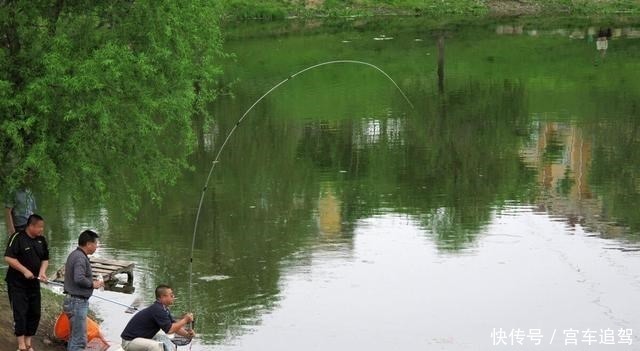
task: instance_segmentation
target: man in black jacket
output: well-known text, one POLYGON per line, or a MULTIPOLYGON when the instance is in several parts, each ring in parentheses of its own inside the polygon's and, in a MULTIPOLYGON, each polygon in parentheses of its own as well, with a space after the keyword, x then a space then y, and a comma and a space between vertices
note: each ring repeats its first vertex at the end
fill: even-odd
POLYGON ((47 281, 46 271, 48 266, 49 255, 48 244, 43 235, 44 229, 44 219, 35 213, 28 217, 26 228, 13 234, 10 238, 6 248, 4 258, 9 266, 6 277, 7 286, 10 303, 13 311, 14 323, 14 332, 16 336, 19 350, 31 350, 31 337, 36 333, 40 320, 41 310, 40 280, 47 281))

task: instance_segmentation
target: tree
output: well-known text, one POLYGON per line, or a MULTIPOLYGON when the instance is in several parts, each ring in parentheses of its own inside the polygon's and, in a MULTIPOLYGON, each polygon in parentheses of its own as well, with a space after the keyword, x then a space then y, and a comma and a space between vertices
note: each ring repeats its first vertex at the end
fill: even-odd
POLYGON ((83 194, 103 200, 114 195, 114 188, 121 195, 126 194, 126 208, 135 209, 147 193, 151 199, 160 200, 163 187, 173 182, 184 168, 188 167, 187 158, 195 143, 192 116, 206 114, 205 105, 216 97, 216 78, 221 72, 216 62, 223 55, 218 20, 220 12, 214 1, 196 0, 184 2, 165 0, 117 0, 101 2, 86 1, 4 0, 0 5, 0 115, 2 119, 0 123, 0 186, 7 190, 22 182, 27 168, 34 168, 36 178, 43 187, 54 192, 62 185, 73 189, 76 196, 83 194))

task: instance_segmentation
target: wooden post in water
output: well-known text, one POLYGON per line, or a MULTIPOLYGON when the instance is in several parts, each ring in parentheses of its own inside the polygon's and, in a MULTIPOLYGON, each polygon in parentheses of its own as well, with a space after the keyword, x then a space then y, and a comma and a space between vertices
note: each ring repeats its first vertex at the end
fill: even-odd
POLYGON ((445 55, 444 51, 445 47, 445 41, 444 36, 445 35, 441 34, 438 36, 437 43, 438 54, 437 63, 438 87, 439 93, 444 93, 444 65, 445 55))

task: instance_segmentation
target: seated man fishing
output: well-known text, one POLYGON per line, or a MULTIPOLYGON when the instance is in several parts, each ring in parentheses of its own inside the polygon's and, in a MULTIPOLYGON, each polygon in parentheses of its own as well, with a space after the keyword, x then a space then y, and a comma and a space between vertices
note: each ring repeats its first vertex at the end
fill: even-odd
POLYGON ((172 305, 175 299, 172 288, 168 285, 160 284, 155 290, 156 301, 150 306, 140 311, 130 320, 121 334, 122 342, 122 346, 125 351, 170 351, 175 350, 175 346, 171 344, 166 334, 177 334, 189 338, 193 338, 195 334, 192 330, 185 329, 185 325, 193 321, 193 313, 186 313, 182 319, 176 321, 169 311, 168 306, 172 305))

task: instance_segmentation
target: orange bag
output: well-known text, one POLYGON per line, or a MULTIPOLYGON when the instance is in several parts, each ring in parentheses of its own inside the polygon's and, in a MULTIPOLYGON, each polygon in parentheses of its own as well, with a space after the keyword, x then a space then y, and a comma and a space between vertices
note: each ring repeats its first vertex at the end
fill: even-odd
MULTIPOLYGON (((68 341, 70 334, 71 330, 70 326, 70 322, 67 315, 63 311, 58 317, 55 323, 54 328, 54 335, 58 340, 68 341)), ((99 326, 97 322, 96 322, 87 316, 87 341, 90 341, 98 337, 105 345, 108 345, 102 334, 99 326)))

